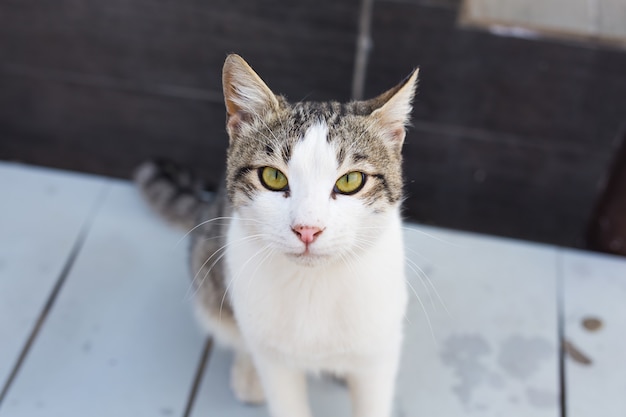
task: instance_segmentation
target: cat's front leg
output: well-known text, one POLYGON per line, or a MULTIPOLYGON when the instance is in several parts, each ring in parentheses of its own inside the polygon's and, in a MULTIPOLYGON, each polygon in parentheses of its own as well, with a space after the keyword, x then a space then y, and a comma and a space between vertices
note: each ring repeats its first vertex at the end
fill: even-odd
POLYGON ((272 359, 267 358, 262 355, 255 355, 255 361, 264 390, 268 407, 272 417, 311 417, 307 394, 306 376, 303 371, 289 367, 272 359))
POLYGON ((391 417, 392 413, 396 378, 398 357, 386 357, 371 366, 357 370, 347 375, 347 379, 350 391, 353 413, 353 417, 391 417))

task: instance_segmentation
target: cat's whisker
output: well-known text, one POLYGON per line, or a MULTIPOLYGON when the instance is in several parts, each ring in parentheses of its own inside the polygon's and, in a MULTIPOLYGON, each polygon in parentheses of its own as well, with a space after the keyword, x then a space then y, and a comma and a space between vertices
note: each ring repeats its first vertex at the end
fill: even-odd
MULTIPOLYGON (((413 261, 407 257, 404 258, 407 262, 407 266, 417 277, 426 291, 431 305, 434 311, 436 307, 431 291, 432 290, 446 312, 450 315, 449 311, 445 303, 434 285, 428 276, 422 268, 413 261), (425 278, 428 281, 424 281, 425 278)), ((362 250, 366 250, 367 249, 358 243, 354 243, 354 246, 362 250)), ((369 241, 359 238, 354 239, 358 242, 365 242, 370 243, 369 241)), ((351 252, 356 256, 353 251, 351 252)))
MULTIPOLYGON (((214 262, 205 275, 201 283, 196 286, 195 284, 199 274, 213 257, 217 255, 219 252, 224 251, 229 247, 236 244, 245 242, 260 238, 266 236, 265 234, 258 234, 256 235, 251 235, 233 242, 229 242, 225 244, 213 252, 204 262, 200 267, 194 276, 192 280, 186 293, 186 299, 190 298, 195 294, 206 277, 212 268, 216 263, 214 262), (190 290, 195 287, 195 292, 194 290, 190 296, 190 290)), ((224 255, 220 255, 219 260, 224 255)))
POLYGON ((407 279, 406 282, 413 293, 416 297, 425 315, 426 320, 432 337, 436 345, 438 343, 437 342, 430 318, 424 304, 415 289, 407 279))
MULTIPOLYGON (((353 242, 353 247, 354 247, 361 251, 366 252, 368 248, 368 247, 361 244, 357 241, 358 242, 353 242)), ((357 261, 362 256, 352 249, 350 249, 349 252, 351 252, 356 262, 357 261)))
MULTIPOLYGON (((273 131, 261 117, 255 114, 255 116, 256 120, 261 122, 267 129, 269 133, 273 136, 274 140, 273 141, 265 135, 262 135, 269 141, 270 141, 275 148, 278 149, 280 148, 281 142, 278 138, 273 131)), ((260 131, 258 132, 262 134, 260 131)))
POLYGON ((348 249, 347 253, 344 256, 344 253, 340 252, 339 251, 339 255, 352 274, 356 274, 355 261, 358 260, 357 255, 352 249, 348 249))
POLYGON ((305 96, 304 95, 302 99, 295 103, 295 105, 299 105, 303 103, 307 98, 311 96, 312 93, 313 95, 313 91, 309 91, 305 96))
POLYGON ((418 269, 421 274, 432 289, 441 304, 449 317, 451 317, 451 314, 439 292, 430 278, 426 272, 416 263, 410 259, 406 258, 407 262, 411 263, 414 267, 418 269))
POLYGON ((217 264, 226 254, 226 250, 224 250, 213 262, 209 267, 203 277, 199 282, 197 285, 193 285, 189 287, 194 289, 189 298, 193 298, 198 292, 202 286, 212 270, 217 264))
POLYGON ((430 264, 434 264, 433 263, 429 258, 424 255, 420 253, 416 250, 408 246, 405 246, 405 251, 408 251, 420 258, 424 261, 430 264))
POLYGON ((263 118, 257 115, 254 116, 256 116, 258 121, 259 121, 266 127, 268 131, 273 137, 277 144, 281 142, 277 136, 275 135, 273 131, 268 125, 263 118))
MULTIPOLYGON (((194 292, 192 296, 195 296, 212 270, 223 257, 227 254, 227 250, 225 249, 220 255, 218 258, 216 258, 209 268, 207 270, 202 279, 196 287, 194 292)), ((239 243, 242 243, 240 239, 239 243)), ((253 241, 255 240, 250 240, 253 241)))
MULTIPOLYGON (((223 246, 212 254, 215 255, 220 251, 223 251, 218 258, 214 260, 210 267, 207 270, 202 279, 196 287, 196 292, 204 282, 204 281, 215 266, 227 253, 228 249, 236 247, 248 242, 253 242, 256 240, 261 240, 262 235, 255 235, 246 237, 233 242, 229 242, 228 244, 223 246)), ((206 265, 206 260, 205 262, 198 271, 199 274, 206 265)))
POLYGON ((354 237, 355 242, 362 244, 361 248, 364 250, 371 248, 374 245, 375 241, 373 240, 369 240, 362 237, 354 237))
POLYGON ((436 236, 419 229, 404 226, 400 228, 405 231, 417 233, 421 234, 439 242, 444 243, 448 245, 456 247, 463 248, 464 246, 457 243, 452 242, 436 236))
POLYGON ((202 239, 202 242, 206 242, 217 239, 222 239, 227 237, 227 235, 215 235, 217 236, 213 236, 202 239))
MULTIPOLYGON (((424 303, 423 302, 417 292, 408 279, 406 281, 407 285, 411 290, 416 297, 424 313, 432 336, 434 341, 436 342, 436 338, 434 332, 430 318, 424 303)), ((428 287, 423 280, 423 279, 418 270, 414 268, 411 264, 407 265, 420 280, 427 293, 432 307, 436 310, 434 300, 428 287)), ((373 243, 365 239, 357 237, 355 240, 358 242, 373 243)), ((354 243, 354 246, 360 249, 364 250, 367 249, 358 243, 354 243)), ((416 267, 425 274, 423 270, 416 264, 412 261, 406 257, 406 260, 411 262, 416 267)), ((441 298, 438 293, 436 293, 440 301, 446 310, 447 311, 445 304, 441 298)), ((405 312, 404 317, 410 325, 411 322, 407 314, 405 312)), ((355 255, 353 251, 348 251, 354 255, 355 255)), ((436 290, 433 285, 433 290, 437 291, 436 290)))
POLYGON ((345 152, 346 154, 350 154, 350 153, 356 145, 358 145, 359 142, 366 132, 366 130, 364 133, 354 140, 346 150, 345 152))
MULTIPOLYGON (((411 232, 421 234, 439 242, 444 243, 448 245, 461 248, 465 248, 465 246, 454 242, 448 241, 444 239, 424 231, 417 228, 402 226, 401 229, 407 232, 411 232)), ((362 227, 359 227, 359 230, 376 229, 380 230, 384 230, 387 228, 384 226, 366 226, 362 227)))
POLYGON ((194 283, 198 275, 206 265, 212 258, 214 256, 221 251, 232 245, 254 239, 259 238, 264 236, 264 234, 253 235, 247 236, 236 241, 228 242, 213 252, 204 262, 194 276, 192 280, 192 284, 194 283))
POLYGON ((275 139, 274 140, 275 137, 274 133, 270 131, 270 132, 274 138, 272 138, 268 136, 259 130, 256 132, 265 140, 275 149, 279 149, 281 147, 281 143, 275 139))
POLYGON ((187 232, 180 238, 176 244, 176 246, 180 244, 186 237, 199 227, 200 227, 206 224, 219 220, 230 220, 237 219, 243 221, 252 221, 263 224, 265 223, 255 219, 246 219, 238 218, 230 216, 219 216, 221 217, 217 217, 203 221, 195 226, 187 232))
POLYGON ((236 281, 238 280, 248 264, 257 256, 261 253, 268 249, 272 245, 268 244, 262 248, 258 250, 255 254, 248 258, 248 259, 239 270, 239 271, 235 277, 229 281, 223 295, 220 303, 219 316, 219 320, 221 321, 223 306, 225 300, 229 289, 230 289, 231 285, 235 285, 236 281))
MULTIPOLYGON (((409 258, 405 256, 405 261, 407 262, 407 266, 417 277, 426 291, 432 307, 436 310, 434 299, 431 293, 431 288, 437 299, 448 315, 451 316, 446 304, 427 273, 415 262, 409 258)), ((374 243, 370 241, 356 236, 354 246, 362 250, 366 250, 367 248, 363 243, 367 244, 374 243)), ((414 251, 409 248, 404 248, 414 251)))
POLYGON ((355 239, 354 243, 353 241, 353 246, 361 250, 365 251, 371 247, 370 242, 366 241, 362 241, 355 239))
POLYGON ((369 130, 372 125, 371 123, 367 123, 364 127, 364 129, 362 133, 352 142, 350 146, 347 150, 346 153, 348 153, 358 144, 365 134, 369 132, 369 130))
POLYGON ((358 259, 358 254, 352 250, 350 250, 348 254, 348 255, 347 259, 351 266, 349 267, 352 269, 353 273, 355 272, 357 267, 359 258, 358 259))
POLYGON ((280 121, 281 128, 283 131, 284 132, 286 131, 285 128, 284 124, 283 119, 282 117, 278 117, 279 123, 280 121))
MULTIPOLYGON (((409 263, 405 264, 415 275, 420 281, 420 282, 426 291, 431 305, 434 312, 435 310, 436 312, 436 306, 434 302, 434 299, 428 286, 427 286, 419 272, 416 270, 414 266, 409 263)), ((405 260, 407 260, 408 261, 409 260, 405 258, 405 260)))
POLYGON ((266 254, 257 265, 255 269, 248 280, 245 291, 247 292, 249 287, 250 283, 256 274, 263 263, 273 255, 274 251, 271 244, 268 244, 265 249, 269 249, 266 254))

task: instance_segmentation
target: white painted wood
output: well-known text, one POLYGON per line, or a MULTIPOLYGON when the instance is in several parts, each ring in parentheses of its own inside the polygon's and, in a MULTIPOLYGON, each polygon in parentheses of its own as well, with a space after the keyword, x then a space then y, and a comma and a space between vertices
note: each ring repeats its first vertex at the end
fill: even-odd
POLYGON ((552 35, 583 37, 594 37, 623 43, 626 39, 626 3, 622 0, 544 0, 540 1, 524 0, 466 0, 463 7, 464 13, 463 19, 467 22, 490 26, 495 25, 522 27, 552 35))
MULTIPOLYGON (((147 209, 130 185, 115 182, 98 212, 70 275, 0 410, 0 417, 74 416, 182 416, 202 349, 203 339, 195 325, 185 293, 189 282, 186 267, 186 243, 176 244, 182 233, 168 228, 147 209)), ((413 296, 407 316, 405 350, 400 374, 395 416, 462 415, 524 417, 555 417, 559 415, 556 304, 557 250, 551 247, 428 228, 409 226, 406 233, 409 280, 424 306, 413 296), (445 311, 430 285, 411 272, 417 265, 429 276, 451 314, 445 311), (423 310, 427 310, 433 333, 423 310)), ((193 417, 268 417, 264 409, 241 406, 234 401, 228 386, 230 355, 216 348, 210 358, 192 413, 193 417)), ((0 249, 22 245, 26 260, 39 243, 36 238, 57 230, 54 222, 43 221, 23 238, 4 238, 36 224, 29 206, 44 207, 40 199, 16 196, 24 205, 13 204, 16 222, 0 223, 0 249)), ((604 309, 626 298, 617 285, 618 279, 612 277, 610 294, 600 294, 594 311, 606 321, 606 327, 592 337, 610 335, 597 349, 578 336, 571 339, 596 362, 596 353, 621 347, 619 316, 606 314, 604 309)), ((311 398, 316 416, 348 416, 349 406, 345 388, 329 381, 312 379, 311 398)), ((625 392, 617 375, 607 376, 610 370, 625 368, 615 352, 598 376, 576 375, 574 366, 568 363, 568 383, 570 390, 590 388, 580 382, 589 379, 598 388, 594 393, 613 392, 602 388, 614 382, 616 392, 625 392)), ((82 202, 95 186, 87 184, 79 192, 66 194, 58 205, 44 206, 60 223, 76 216, 82 202)), ((55 239, 37 253, 51 254, 51 261, 68 258, 66 252, 55 253, 62 245, 64 238, 55 239)), ((0 165, 0 185, 7 189, 19 180, 3 175, 15 168, 0 165)), ((596 275, 613 277, 613 261, 608 259, 606 268, 587 267, 596 275)), ((599 403, 591 393, 585 398, 576 392, 567 398, 578 398, 590 408, 599 403)), ((80 183, 81 179, 72 175, 58 174, 67 177, 60 183, 80 183)), ((0 303, 1 322, 8 303, 0 303)), ((0 266, 8 271, 3 249, 0 266)), ((17 275, 4 280, 14 285, 17 275)), ((592 290, 584 287, 580 293, 585 295, 592 290)), ((26 174, 37 177, 38 169, 26 174)), ((39 269, 23 261, 24 267, 39 269)), ((574 299, 568 289, 566 300, 574 299)), ((607 397, 620 400, 616 393, 607 397)), ((576 335, 568 326, 568 335, 576 335)))
POLYGON ((597 1, 599 9, 597 15, 597 21, 600 29, 600 33, 606 35, 611 38, 626 40, 626 3, 622 0, 588 0, 593 2, 597 1))
POLYGON ((428 276, 449 310, 449 315, 445 312, 430 285, 413 272, 409 279, 421 299, 424 309, 414 296, 409 310, 404 358, 400 376, 397 410, 399 416, 457 416, 464 415, 522 417, 555 417, 560 415, 558 403, 558 353, 556 295, 556 252, 551 247, 502 239, 412 226, 406 233, 407 254, 428 276), (424 311, 428 312, 432 327, 432 336, 424 311))
MULTIPOLYGON (((399 379, 395 416, 460 416, 555 417, 559 415, 558 398, 558 359, 556 295, 556 250, 550 247, 516 242, 508 240, 411 226, 406 233, 409 282, 420 296, 431 321, 434 337, 418 300, 413 295, 407 317, 405 351, 399 379), (422 282, 413 271, 418 264, 432 281, 450 311, 448 316, 430 285, 422 282)), ((267 417, 264 408, 249 408, 236 403, 229 388, 230 355, 217 350, 209 363, 192 416, 267 417)), ((316 416, 349 416, 349 405, 346 390, 330 381, 321 381, 313 385, 311 399, 316 416)))
POLYGON ((555 31, 563 31, 571 33, 590 34, 596 29, 591 18, 591 13, 588 0, 544 0, 540 1, 522 0, 466 0, 466 10, 470 18, 482 21, 487 21, 516 24, 522 26, 527 26, 555 31))
POLYGON ((626 259, 573 251, 563 252, 565 339, 589 360, 591 364, 584 364, 567 354, 565 363, 567 415, 573 417, 601 416, 606 417, 623 417, 626 412, 626 259), (602 325, 597 331, 587 330, 582 324, 584 320, 589 318, 601 320, 602 325))
POLYGON ((2 162, 0 166, 0 350, 0 391, 4 385, 31 332, 51 291, 58 279, 81 229, 96 205, 107 181, 101 178, 66 173, 58 171, 2 162))
MULTIPOLYGON (((185 298, 189 282, 186 266, 186 244, 176 244, 182 233, 165 226, 140 200, 137 192, 128 183, 113 183, 95 218, 90 232, 70 274, 27 359, 0 409, 1 417, 35 417, 39 416, 96 417, 181 416, 184 409, 202 350, 203 338, 194 322, 189 302, 185 298)), ((68 199, 70 205, 75 199, 68 199)))

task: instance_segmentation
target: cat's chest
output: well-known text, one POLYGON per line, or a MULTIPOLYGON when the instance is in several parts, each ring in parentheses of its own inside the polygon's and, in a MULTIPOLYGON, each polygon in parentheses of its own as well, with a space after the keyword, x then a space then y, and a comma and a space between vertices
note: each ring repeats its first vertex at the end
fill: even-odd
MULTIPOLYGON (((359 266, 329 268, 323 271, 302 271, 285 265, 265 264, 254 268, 254 274, 243 272, 238 280, 232 283, 231 298, 240 327, 246 339, 269 352, 288 357, 314 367, 316 362, 325 364, 343 360, 342 358, 361 354, 366 355, 368 351, 377 349, 377 344, 399 335, 406 300, 402 261, 391 259, 385 263, 367 262, 359 266)), ((229 258, 230 265, 241 265, 246 256, 244 250, 229 258)))
POLYGON ((362 291, 345 291, 332 285, 308 285, 296 281, 271 291, 266 287, 262 290, 257 288, 256 295, 240 293, 234 293, 236 313, 244 334, 258 347, 271 354, 290 359, 299 364, 312 368, 328 366, 336 362, 344 362, 346 358, 358 355, 366 355, 368 351, 376 349, 376 343, 380 340, 389 337, 388 333, 394 331, 395 321, 390 311, 381 311, 381 307, 373 294, 368 294, 362 291))

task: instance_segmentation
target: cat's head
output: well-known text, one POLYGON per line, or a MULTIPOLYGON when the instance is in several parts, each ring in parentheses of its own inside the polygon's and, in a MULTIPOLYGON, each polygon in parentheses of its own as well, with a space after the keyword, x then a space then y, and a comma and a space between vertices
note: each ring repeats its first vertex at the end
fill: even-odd
POLYGON ((230 140, 227 162, 227 188, 229 199, 251 235, 263 246, 267 246, 301 264, 311 265, 349 259, 373 243, 392 219, 397 218, 402 198, 401 149, 417 83, 417 69, 405 81, 374 99, 343 104, 335 102, 302 102, 291 104, 282 96, 275 95, 242 58, 231 54, 226 60, 223 71, 223 86, 227 111, 227 129, 230 140))

